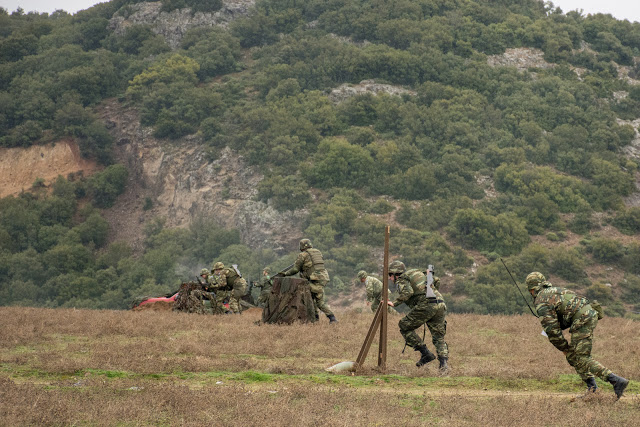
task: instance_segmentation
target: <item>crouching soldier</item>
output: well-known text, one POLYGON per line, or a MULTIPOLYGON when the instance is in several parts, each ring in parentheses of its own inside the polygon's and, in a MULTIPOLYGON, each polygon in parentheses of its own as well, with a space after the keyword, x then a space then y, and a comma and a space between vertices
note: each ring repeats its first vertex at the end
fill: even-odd
MULTIPOLYGON (((366 271, 362 270, 357 273, 357 276, 362 284, 363 282, 365 286, 367 304, 370 305, 372 311, 376 312, 377 309, 381 302, 382 298, 383 283, 375 277, 367 275, 366 271)), ((388 308, 388 312, 397 314, 396 310, 389 306, 388 308)), ((389 298, 392 292, 388 291, 389 298)))
POLYGON ((532 272, 526 278, 527 287, 534 299, 534 303, 543 328, 550 342, 559 350, 563 352, 569 364, 575 369, 587 386, 587 390, 595 392, 597 388, 595 376, 612 384, 617 398, 621 397, 629 381, 614 374, 591 356, 593 333, 598 321, 603 316, 600 305, 576 294, 572 291, 564 288, 553 287, 551 283, 547 282, 545 276, 538 272, 532 272), (571 334, 571 343, 567 342, 561 332, 568 327, 571 334))
POLYGON ((235 265, 230 268, 228 267, 224 267, 224 264, 220 262, 216 262, 212 269, 214 272, 214 283, 212 286, 213 289, 219 289, 223 291, 225 295, 229 297, 229 307, 232 312, 236 314, 240 314, 240 299, 246 294, 248 286, 246 281, 237 269, 235 265))
POLYGON ((435 297, 427 297, 426 291, 427 285, 427 276, 419 269, 406 269, 405 264, 400 261, 393 261, 389 266, 389 276, 397 286, 399 294, 395 301, 388 303, 392 306, 397 306, 404 303, 411 309, 399 322, 399 329, 407 345, 422 354, 416 365, 420 367, 436 359, 435 355, 429 351, 424 342, 414 330, 426 323, 432 337, 432 342, 436 350, 440 364, 439 368, 442 373, 448 372, 448 346, 444 339, 446 332, 446 306, 441 294, 432 287, 435 297))

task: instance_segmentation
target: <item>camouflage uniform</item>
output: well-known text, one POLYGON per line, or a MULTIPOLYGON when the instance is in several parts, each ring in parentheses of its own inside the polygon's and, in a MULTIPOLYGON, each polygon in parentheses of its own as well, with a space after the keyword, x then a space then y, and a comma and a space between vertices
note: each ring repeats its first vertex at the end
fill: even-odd
POLYGON ((573 291, 563 288, 553 287, 550 282, 543 281, 536 293, 534 303, 543 328, 549 340, 556 348, 565 353, 566 359, 584 381, 596 376, 604 380, 613 372, 591 357, 593 333, 598 321, 598 314, 592 307, 590 303, 586 298, 576 295, 573 291), (571 343, 567 342, 561 331, 568 328, 571 335, 571 343))
MULTIPOLYGON (((360 280, 364 279, 364 283, 365 287, 367 301, 370 303, 372 312, 376 312, 377 309, 381 302, 382 298, 381 296, 383 288, 383 283, 375 277, 371 276, 367 276, 365 271, 361 271, 357 274, 360 280)), ((398 313, 392 307, 388 306, 388 313, 398 313)), ((388 290, 388 300, 390 300, 392 291, 388 290)))
POLYGON ((325 269, 322 255, 320 251, 312 247, 311 242, 307 239, 300 240, 300 248, 301 252, 294 263, 293 267, 283 273, 284 276, 290 276, 299 272, 301 277, 309 281, 311 293, 316 307, 316 318, 318 309, 325 313, 332 323, 336 321, 334 314, 324 299, 324 287, 330 280, 327 270, 325 269))
POLYGON ((247 293, 247 283, 245 279, 240 276, 234 268, 224 267, 219 274, 214 275, 215 279, 215 283, 212 287, 219 290, 216 296, 216 301, 222 301, 225 297, 229 297, 229 307, 232 312, 237 314, 240 313, 240 299, 247 293), (222 294, 219 297, 218 294, 222 294))
POLYGON ((270 269, 265 269, 263 272, 263 278, 261 282, 254 285, 256 287, 261 288, 261 292, 257 302, 260 307, 264 307, 271 291, 272 286, 273 282, 270 275, 270 269))
POLYGON ((397 306, 404 303, 412 309, 399 321, 400 331, 408 345, 416 350, 425 344, 414 330, 426 323, 432 337, 432 342, 437 351, 437 355, 442 358, 448 358, 448 346, 444 339, 446 332, 446 305, 441 294, 434 288, 435 298, 427 298, 425 291, 427 276, 420 269, 408 269, 395 280, 399 294, 393 305, 397 306))
POLYGON ((533 272, 527 276, 526 283, 530 292, 534 298, 534 303, 543 328, 550 342, 558 349, 564 353, 568 362, 587 384, 588 390, 595 391, 597 387, 594 376, 613 384, 617 397, 621 396, 628 383, 626 379, 617 376, 591 356, 593 337, 593 333, 601 314, 594 307, 600 308, 599 304, 592 303, 587 299, 576 294, 571 290, 552 286, 540 272, 533 272), (568 328, 571 335, 570 344, 564 337, 562 331, 568 328))

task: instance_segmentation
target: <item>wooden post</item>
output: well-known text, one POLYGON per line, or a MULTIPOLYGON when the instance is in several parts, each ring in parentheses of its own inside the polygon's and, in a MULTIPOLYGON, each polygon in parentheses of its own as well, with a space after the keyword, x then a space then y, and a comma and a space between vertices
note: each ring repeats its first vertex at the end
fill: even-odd
POLYGON ((380 327, 380 334, 378 360, 378 367, 382 372, 386 371, 387 347, 387 331, 388 309, 388 284, 389 276, 388 278, 389 244, 390 226, 387 225, 385 229, 384 258, 383 275, 382 280, 383 284, 382 295, 380 306, 382 307, 382 315, 380 327))
POLYGON ((378 357, 378 367, 383 373, 386 369, 387 343, 387 319, 388 309, 387 305, 388 297, 388 260, 390 227, 386 225, 385 232, 384 263, 383 272, 383 286, 381 302, 377 310, 364 342, 362 346, 356 361, 356 370, 360 369, 363 365, 378 328, 380 329, 380 335, 378 357))

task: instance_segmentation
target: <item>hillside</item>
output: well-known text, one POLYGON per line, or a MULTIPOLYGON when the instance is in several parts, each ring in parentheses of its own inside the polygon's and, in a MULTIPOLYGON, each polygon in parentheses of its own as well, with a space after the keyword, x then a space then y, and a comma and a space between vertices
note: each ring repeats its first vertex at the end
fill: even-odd
POLYGON ((452 312, 523 314, 527 309, 498 258, 504 258, 519 281, 531 270, 543 271, 553 283, 569 286, 605 305, 609 316, 636 318, 640 308, 640 172, 640 25, 601 15, 564 14, 550 3, 504 0, 499 2, 410 0, 399 2, 348 0, 333 2, 163 0, 159 2, 112 0, 72 16, 62 11, 47 15, 0 12, 0 180, 5 198, 0 201, 0 296, 2 304, 51 307, 126 308, 133 297, 166 293, 215 260, 238 264, 247 278, 256 279, 264 265, 279 269, 293 262, 299 238, 308 237, 324 254, 332 279, 326 291, 336 304, 350 305, 353 279, 357 270, 381 271, 382 229, 391 224, 391 255, 411 266, 435 265, 452 312), (54 153, 66 147, 68 159, 54 153))
MULTIPOLYGON (((621 401, 616 402, 610 386, 599 381, 600 391, 588 399, 580 398, 585 385, 541 333, 539 323, 531 316, 450 315, 447 339, 451 353, 449 377, 437 376, 437 366, 414 367, 416 355, 412 350, 401 354, 403 341, 396 327, 389 327, 388 369, 384 374, 376 371, 375 348, 371 351, 362 374, 329 374, 323 369, 356 358, 372 317, 369 313, 339 312, 341 323, 285 326, 254 324, 260 314, 246 313, 240 316, 205 316, 165 312, 125 312, 88 310, 9 308, 0 309, 5 324, 0 333, 0 409, 3 421, 11 425, 94 424, 268 425, 316 425, 320 422, 331 425, 484 425, 507 426, 536 424, 532 414, 544 414, 544 425, 555 426, 566 425, 568 416, 576 426, 638 425, 638 385, 632 381, 621 401)), ((593 353, 600 362, 630 379, 640 376, 636 355, 640 349, 635 321, 607 318, 597 325, 593 353)))

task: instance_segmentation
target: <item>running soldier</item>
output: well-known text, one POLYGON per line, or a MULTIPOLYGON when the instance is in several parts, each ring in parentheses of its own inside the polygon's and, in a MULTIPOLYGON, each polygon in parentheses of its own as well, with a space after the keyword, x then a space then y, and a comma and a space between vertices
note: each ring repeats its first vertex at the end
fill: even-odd
POLYGON ((576 371, 587 386, 587 391, 595 392, 597 388, 595 376, 612 384, 618 400, 621 396, 630 381, 614 374, 591 356, 593 336, 598 320, 602 318, 602 310, 599 304, 577 295, 572 291, 564 288, 554 287, 546 279, 544 275, 538 272, 532 272, 525 279, 529 291, 534 299, 535 307, 543 328, 550 342, 559 350, 563 352, 568 362, 576 371), (570 344, 564 337, 562 331, 568 328, 571 335, 570 344))

